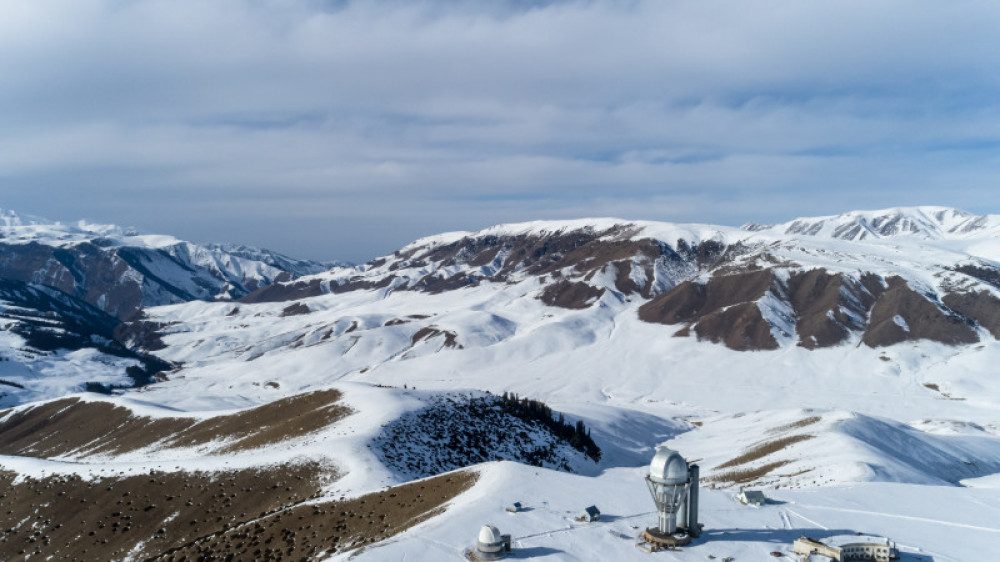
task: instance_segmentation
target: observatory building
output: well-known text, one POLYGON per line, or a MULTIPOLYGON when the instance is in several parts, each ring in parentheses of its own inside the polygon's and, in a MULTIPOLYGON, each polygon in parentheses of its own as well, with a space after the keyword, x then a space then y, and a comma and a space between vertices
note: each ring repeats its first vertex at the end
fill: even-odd
POLYGON ((511 535, 502 535, 497 527, 488 523, 482 527, 479 533, 475 548, 470 557, 479 560, 496 560, 504 558, 511 549, 511 535))
POLYGON ((650 465, 649 474, 645 479, 656 505, 658 513, 658 526, 646 529, 642 536, 640 547, 652 551, 681 546, 689 543, 692 537, 699 537, 701 526, 698 521, 698 496, 699 468, 697 464, 689 465, 678 452, 665 447, 658 447, 650 465))

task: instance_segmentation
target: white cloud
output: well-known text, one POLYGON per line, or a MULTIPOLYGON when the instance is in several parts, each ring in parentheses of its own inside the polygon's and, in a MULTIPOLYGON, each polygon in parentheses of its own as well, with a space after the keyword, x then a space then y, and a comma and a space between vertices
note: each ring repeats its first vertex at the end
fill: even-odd
POLYGON ((312 256, 363 259, 422 234, 502 220, 602 214, 734 223, 912 202, 964 205, 974 211, 996 211, 994 149, 1000 145, 1000 53, 994 48, 1000 8, 995 2, 749 2, 599 1, 531 2, 222 0, 214 3, 191 0, 0 0, 0 108, 0 193, 8 206, 73 220, 81 212, 94 219, 137 224, 199 239, 236 239, 255 222, 278 221, 285 225, 279 249, 312 256), (368 227, 380 241, 344 249, 329 241, 368 227), (152 209, 153 203, 177 208, 190 204, 177 231, 152 209), (331 217, 330 235, 320 245, 304 228, 323 216, 331 217))

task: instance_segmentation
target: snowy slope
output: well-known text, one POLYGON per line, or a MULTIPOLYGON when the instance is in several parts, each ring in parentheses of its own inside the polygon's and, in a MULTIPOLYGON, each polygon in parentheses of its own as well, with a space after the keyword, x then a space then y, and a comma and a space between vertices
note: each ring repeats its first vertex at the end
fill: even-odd
POLYGON ((871 348, 925 340, 955 345, 976 343, 1000 335, 1000 264, 994 241, 998 220, 990 216, 977 217, 955 210, 929 207, 853 213, 841 216, 799 220, 773 227, 749 226, 743 229, 604 219, 507 224, 472 233, 449 233, 422 239, 357 268, 339 268, 292 282, 272 284, 241 299, 247 303, 290 302, 326 294, 365 293, 377 299, 398 291, 448 294, 485 285, 532 287, 534 297, 553 308, 589 309, 604 296, 645 304, 637 309, 642 320, 680 328, 685 333, 739 350, 779 349, 793 344, 809 348, 841 346, 858 336, 871 348), (866 236, 843 233, 862 223, 866 236))
POLYGON ((649 554, 633 546, 644 528, 656 525, 655 508, 642 481, 643 469, 618 469, 596 478, 579 477, 507 463, 488 466, 476 488, 457 499, 447 513, 357 556, 343 555, 332 560, 464 560, 464 553, 474 546, 478 527, 489 522, 512 536, 513 558, 564 561, 628 560, 686 562, 731 559, 736 561, 797 560, 791 552, 792 541, 803 535, 819 538, 864 532, 887 536, 898 544, 901 562, 985 562, 992 559, 1000 533, 1000 491, 899 484, 870 484, 853 487, 766 491, 772 503, 760 508, 741 506, 733 500, 734 491, 702 489, 700 515, 705 527, 702 538, 678 551, 649 554), (574 520, 588 504, 601 508, 601 521, 583 524, 574 520), (525 512, 511 515, 503 510, 505 505, 518 500, 528 508, 525 512))
MULTIPOLYGON (((665 443, 702 465, 704 539, 680 551, 655 555, 670 560, 790 558, 791 541, 803 534, 818 537, 865 532, 885 535, 900 543, 904 561, 988 561, 1000 535, 996 474, 1000 474, 1000 379, 992 375, 1000 355, 990 298, 999 299, 995 216, 977 217, 941 207, 857 213, 740 229, 610 219, 529 223, 429 237, 360 267, 340 267, 260 289, 240 300, 181 302, 143 309, 144 318, 130 324, 133 346, 158 340, 157 355, 180 366, 161 382, 117 396, 82 395, 84 401, 121 406, 143 418, 209 420, 292 399, 306 392, 337 389, 351 414, 330 424, 249 450, 226 452, 233 435, 187 447, 149 445, 118 454, 79 451, 39 458, 0 456, 0 466, 24 474, 139 475, 151 470, 181 472, 281 465, 291 459, 312 459, 336 470, 338 478, 323 488, 323 498, 353 497, 485 458, 479 448, 522 462, 542 448, 558 453, 539 467, 504 460, 477 464, 481 479, 443 513, 381 544, 331 559, 408 560, 461 560, 482 524, 492 522, 514 537, 517 559, 576 560, 649 559, 633 546, 637 534, 656 519, 642 477, 655 446, 665 443), (483 391, 539 399, 571 421, 583 421, 604 454, 596 464, 531 427, 468 412, 462 397, 484 397, 483 391), (740 485, 763 487, 774 502, 759 509, 739 505, 731 499, 740 485), (601 523, 585 525, 573 519, 591 503, 604 513, 601 523), (516 447, 490 433, 491 427, 526 435, 516 447), (529 509, 511 516, 503 508, 516 500, 529 509)), ((0 415, 0 423, 30 410, 36 403, 0 415)))

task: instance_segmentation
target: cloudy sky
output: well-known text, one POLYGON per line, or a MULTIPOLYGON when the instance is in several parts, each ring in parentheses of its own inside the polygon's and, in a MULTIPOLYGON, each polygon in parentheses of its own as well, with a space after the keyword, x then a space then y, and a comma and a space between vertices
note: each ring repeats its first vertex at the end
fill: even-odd
POLYGON ((270 247, 300 257, 365 261, 423 235, 533 219, 602 216, 736 225, 899 205, 944 204, 979 213, 1000 213, 1000 2, 986 1, 863 0, 839 2, 618 0, 564 1, 496 0, 0 0, 0 207, 65 221, 87 218, 200 241, 239 242, 270 247))

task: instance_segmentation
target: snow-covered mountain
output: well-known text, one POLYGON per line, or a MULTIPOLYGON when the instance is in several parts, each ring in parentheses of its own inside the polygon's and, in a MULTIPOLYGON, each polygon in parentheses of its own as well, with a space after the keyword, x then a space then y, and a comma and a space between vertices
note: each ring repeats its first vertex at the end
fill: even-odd
POLYGON ((801 235, 852 241, 862 241, 883 238, 911 237, 928 240, 975 238, 985 238, 1000 233, 1000 217, 990 215, 980 216, 952 208, 924 206, 926 207, 895 208, 877 211, 855 211, 834 216, 796 219, 787 223, 776 225, 746 224, 743 229, 756 232, 769 232, 776 235, 797 236, 801 235))
MULTIPOLYGON (((702 466, 704 539, 669 555, 678 560, 789 558, 792 539, 864 532, 887 535, 900 543, 901 560, 975 561, 995 543, 1000 507, 1000 379, 992 375, 1000 356, 1000 219, 933 206, 799 219, 778 225, 736 228, 605 219, 534 222, 427 237, 361 266, 344 265, 259 287, 234 300, 182 299, 142 309, 111 334, 132 351, 152 352, 172 366, 157 383, 111 395, 73 394, 41 382, 63 376, 55 369, 17 380, 22 404, 0 414, 0 481, 9 484, 0 526, 22 555, 71 556, 83 549, 102 558, 121 560, 242 553, 249 558, 292 556, 314 560, 462 559, 482 523, 493 522, 512 534, 518 556, 558 560, 649 559, 632 545, 638 530, 656 521, 642 477, 656 445, 667 444, 702 466), (600 446, 599 461, 587 457, 548 424, 510 415, 504 394, 544 401, 553 416, 600 446), (774 502, 756 510, 731 501, 739 486, 764 487, 774 502), (605 514, 599 524, 580 523, 575 516, 593 503, 605 514), (516 500, 526 508, 514 515, 503 510, 516 500), (81 516, 61 517, 67 500, 81 516)), ((94 364, 53 356, 65 373, 91 370, 94 364)), ((93 307, 104 322, 118 321, 93 307)))
POLYGON ((339 268, 295 281, 274 283, 243 298, 243 303, 289 301, 330 293, 371 292, 382 296, 399 290, 438 294, 484 285, 536 286, 535 297, 548 306, 585 310, 607 299, 637 301, 641 320, 672 326, 677 335, 691 335, 742 350, 776 349, 793 344, 811 348, 841 345, 860 337, 864 344, 878 348, 907 341, 930 340, 950 344, 970 344, 1000 333, 1000 244, 996 244, 1000 218, 935 207, 849 213, 842 216, 795 220, 779 226, 748 225, 742 229, 607 219, 504 225, 473 233, 451 233, 419 240, 390 255, 356 268, 339 268))
POLYGON ((140 308, 196 300, 226 300, 240 297, 278 280, 288 280, 329 269, 328 264, 293 259, 271 251, 239 246, 202 246, 163 235, 141 234, 134 230, 111 225, 92 224, 84 221, 69 225, 33 217, 22 217, 11 211, 0 211, 0 279, 47 286, 79 299, 104 312, 121 319, 134 315, 140 308))
POLYGON ((246 247, 201 246, 167 236, 141 234, 132 229, 82 222, 68 225, 3 210, 0 214, 0 351, 3 362, 0 377, 0 405, 9 405, 89 389, 104 390, 149 383, 155 374, 171 366, 147 353, 137 353, 120 344, 122 319, 139 316, 143 307, 197 300, 229 300, 276 281, 324 271, 329 265, 292 259, 274 252, 246 247))

